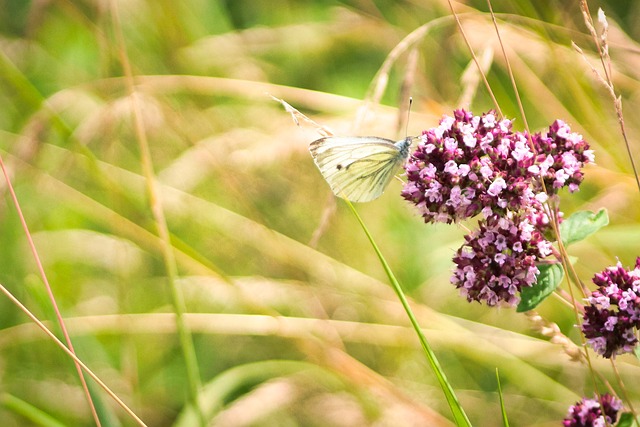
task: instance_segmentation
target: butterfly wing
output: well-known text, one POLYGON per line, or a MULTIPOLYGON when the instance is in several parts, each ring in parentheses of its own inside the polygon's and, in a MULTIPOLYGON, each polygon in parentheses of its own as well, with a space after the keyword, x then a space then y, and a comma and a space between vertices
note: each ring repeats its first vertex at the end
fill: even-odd
POLYGON ((382 194, 394 175, 395 170, 401 165, 408 152, 408 146, 410 142, 402 141, 397 144, 390 140, 376 137, 337 137, 333 136, 319 139, 311 143, 309 148, 312 156, 317 166, 334 193, 353 202, 366 202, 376 199, 382 194))

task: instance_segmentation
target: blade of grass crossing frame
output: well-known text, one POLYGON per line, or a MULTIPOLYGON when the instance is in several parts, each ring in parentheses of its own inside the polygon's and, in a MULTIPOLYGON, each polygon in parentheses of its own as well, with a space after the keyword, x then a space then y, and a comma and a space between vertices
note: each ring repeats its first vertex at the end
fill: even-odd
POLYGON ((35 425, 51 427, 65 427, 65 424, 59 421, 46 412, 40 409, 26 401, 7 393, 3 393, 0 397, 0 405, 7 411, 20 416, 24 420, 30 421, 35 425))
POLYGON ((501 386, 498 369, 496 367, 496 376, 498 389, 498 393, 500 401, 501 412, 503 424, 504 427, 509 427, 509 424, 505 406, 504 405, 504 399, 502 391, 501 386))
POLYGON ((472 426, 458 400, 456 395, 438 361, 435 354, 429 345, 410 307, 407 299, 399 283, 375 242, 372 236, 354 207, 348 200, 344 199, 347 204, 355 216, 373 247, 390 281, 392 286, 402 305, 418 337, 425 354, 426 358, 437 378, 446 398, 455 422, 457 426, 472 426))

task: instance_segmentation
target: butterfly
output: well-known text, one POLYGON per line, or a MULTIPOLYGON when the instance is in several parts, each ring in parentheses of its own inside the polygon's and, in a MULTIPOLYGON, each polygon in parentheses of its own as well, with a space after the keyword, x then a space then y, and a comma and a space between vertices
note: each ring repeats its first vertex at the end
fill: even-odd
POLYGON ((335 195, 345 198, 353 202, 368 202, 380 197, 393 177, 396 170, 408 157, 411 144, 416 137, 408 137, 395 143, 391 140, 378 137, 353 137, 331 136, 318 139, 310 144, 309 149, 315 163, 335 195))

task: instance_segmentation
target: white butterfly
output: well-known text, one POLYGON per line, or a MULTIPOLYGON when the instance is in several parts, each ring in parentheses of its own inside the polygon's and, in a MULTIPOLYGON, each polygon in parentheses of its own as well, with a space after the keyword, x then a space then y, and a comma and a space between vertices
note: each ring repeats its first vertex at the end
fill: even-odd
POLYGON ((404 163, 409 154, 409 150, 414 137, 408 137, 395 143, 391 140, 378 137, 348 137, 332 136, 319 139, 310 144, 309 149, 314 161, 335 195, 345 198, 353 202, 368 202, 380 197, 391 180, 397 168, 404 163))

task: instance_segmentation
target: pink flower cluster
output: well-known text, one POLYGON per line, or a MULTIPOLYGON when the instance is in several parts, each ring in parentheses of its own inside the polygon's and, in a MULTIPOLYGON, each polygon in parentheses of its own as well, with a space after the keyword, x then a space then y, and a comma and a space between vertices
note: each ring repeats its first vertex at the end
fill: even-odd
POLYGON ((507 119, 498 120, 493 110, 478 117, 464 110, 456 110, 453 117, 445 116, 437 127, 424 131, 417 148, 405 165, 407 182, 402 191, 402 197, 416 205, 426 222, 454 222, 473 217, 482 212, 486 218, 493 214, 501 216, 508 211, 517 211, 537 205, 566 185, 570 191, 576 191, 583 178, 581 170, 585 163, 593 162, 593 153, 579 134, 573 133, 566 123, 556 120, 546 133, 538 133, 529 138, 528 133, 512 132, 512 121, 507 119), (543 189, 541 179, 546 183, 543 189))
POLYGON ((640 257, 637 257, 634 270, 626 270, 619 261, 616 266, 610 267, 594 276, 593 281, 598 287, 587 299, 589 305, 586 306, 581 327, 589 345, 599 354, 607 358, 619 354, 632 352, 638 342, 636 332, 640 327, 640 257))
POLYGON ((603 394, 599 401, 597 397, 591 399, 584 398, 570 407, 567 417, 563 421, 563 427, 583 427, 610 426, 614 425, 618 417, 618 413, 622 408, 622 402, 614 396, 607 394, 603 394))
POLYGON ((520 288, 534 284, 538 271, 535 262, 551 253, 551 244, 542 236, 550 221, 542 204, 565 186, 571 191, 577 190, 583 178, 581 170, 585 163, 593 162, 593 153, 579 134, 571 132, 570 127, 560 120, 555 121, 546 132, 533 135, 512 131, 512 120, 497 118, 493 110, 478 117, 465 110, 455 110, 453 117, 444 116, 437 127, 423 132, 420 142, 405 165, 407 180, 401 195, 408 201, 415 204, 426 223, 438 222, 453 223, 482 214, 479 229, 466 237, 466 242, 453 259, 457 266, 451 280, 467 299, 495 305, 502 301, 510 305, 518 304, 520 288))
POLYGON ((585 163, 594 163, 594 154, 587 143, 583 140, 581 135, 572 132, 567 124, 560 120, 556 120, 549 128, 548 132, 544 134, 537 134, 532 137, 533 144, 537 153, 535 166, 532 167, 544 180, 546 190, 548 194, 556 194, 559 189, 566 186, 570 192, 576 191, 583 179, 583 174, 581 170, 585 163))
POLYGON ((536 265, 537 259, 551 254, 551 245, 532 224, 527 217, 508 216, 503 217, 493 216, 479 223, 479 228, 465 237, 466 242, 457 252, 453 259, 456 267, 451 281, 469 301, 485 301, 490 307, 502 301, 515 306, 519 301, 519 292, 521 288, 533 284, 539 271, 536 265))

